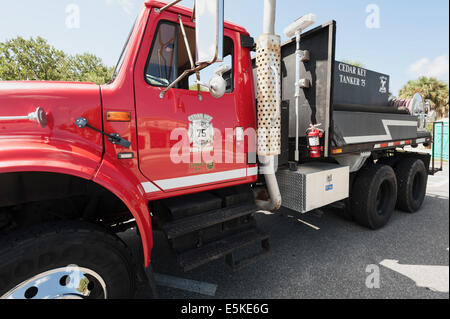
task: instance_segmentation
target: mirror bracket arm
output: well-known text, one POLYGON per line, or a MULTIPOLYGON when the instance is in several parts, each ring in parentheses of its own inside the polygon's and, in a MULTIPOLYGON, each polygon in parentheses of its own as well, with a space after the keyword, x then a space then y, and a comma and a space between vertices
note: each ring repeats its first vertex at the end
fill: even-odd
POLYGON ((195 22, 196 8, 195 2, 194 0, 194 4, 193 11, 191 17, 191 21, 195 22))
POLYGON ((176 0, 168 4, 160 9, 155 9, 155 12, 160 13, 161 13, 166 10, 182 1, 183 0, 176 0))
MULTIPOLYGON (((189 41, 188 41, 184 25, 182 19, 181 15, 178 15, 178 16, 180 27, 184 41, 187 52, 191 66, 191 69, 194 69, 195 67, 194 61, 192 55, 191 49, 190 48, 189 41)), ((200 85, 197 85, 197 94, 200 101, 202 99, 201 94, 200 85)), ((200 75, 198 71, 195 71, 196 75, 197 81, 200 81, 200 75)))
POLYGON ((183 79, 188 75, 193 73, 197 73, 203 69, 210 65, 211 64, 205 63, 203 63, 198 66, 184 71, 180 76, 167 87, 163 90, 162 90, 160 94, 160 98, 162 99, 164 98, 166 93, 183 79))
MULTIPOLYGON (((197 95, 200 101, 202 101, 201 88, 200 84, 197 84, 197 95)), ((200 80, 200 75, 199 71, 196 71, 196 78, 199 83, 200 80)))
POLYGON ((182 34, 186 48, 189 59, 191 65, 191 69, 193 69, 195 65, 193 60, 192 53, 190 49, 189 41, 188 41, 184 26, 181 15, 178 15, 178 17, 182 34))

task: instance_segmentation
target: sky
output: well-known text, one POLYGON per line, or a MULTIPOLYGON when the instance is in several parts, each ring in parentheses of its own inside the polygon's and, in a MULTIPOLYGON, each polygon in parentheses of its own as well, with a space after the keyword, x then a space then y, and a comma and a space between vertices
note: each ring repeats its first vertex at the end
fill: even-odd
MULTIPOLYGON (((282 33, 285 27, 302 15, 313 12, 317 17, 317 25, 335 19, 337 24, 336 59, 356 61, 360 62, 368 69, 387 74, 391 77, 390 90, 395 96, 404 84, 423 75, 436 77, 448 83, 449 79, 449 0, 365 0, 277 0, 276 33, 287 39, 282 33)), ((48 40, 50 44, 71 54, 88 52, 98 55, 107 65, 115 65, 130 29, 144 2, 143 0, 0 0, 0 42, 18 36, 28 38, 32 36, 41 36, 48 40)), ((263 0, 225 0, 225 19, 244 26, 255 39, 262 33, 263 0)), ((194 0, 184 0, 180 4, 191 8, 194 0)))

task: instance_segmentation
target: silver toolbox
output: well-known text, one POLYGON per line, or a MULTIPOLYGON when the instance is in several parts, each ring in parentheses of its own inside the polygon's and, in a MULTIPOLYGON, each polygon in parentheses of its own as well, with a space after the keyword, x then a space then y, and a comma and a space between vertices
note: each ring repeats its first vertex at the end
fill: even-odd
POLYGON ((287 169, 277 171, 277 177, 283 202, 282 206, 301 213, 305 213, 338 201, 345 199, 349 196, 349 167, 326 163, 310 163, 299 165, 298 171, 291 171, 287 169))

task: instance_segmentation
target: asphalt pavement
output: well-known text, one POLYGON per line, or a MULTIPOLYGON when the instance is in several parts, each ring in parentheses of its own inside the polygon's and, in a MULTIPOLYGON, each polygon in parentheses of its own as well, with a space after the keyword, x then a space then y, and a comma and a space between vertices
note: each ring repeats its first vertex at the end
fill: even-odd
MULTIPOLYGON (((346 219, 338 209, 329 208, 302 215, 284 209, 275 214, 258 214, 257 219, 261 228, 270 234, 271 254, 245 269, 235 272, 221 259, 184 274, 178 267, 175 258, 162 234, 155 234, 155 245, 152 255, 154 269, 157 277, 159 298, 191 299, 212 298, 243 299, 274 299, 287 298, 291 299, 360 298, 395 299, 414 298, 449 298, 449 179, 448 164, 445 170, 435 176, 430 176, 426 198, 422 209, 416 215, 396 211, 388 226, 378 231, 367 230, 346 219)), ((136 298, 151 298, 150 290, 141 284, 137 293, 136 298)))

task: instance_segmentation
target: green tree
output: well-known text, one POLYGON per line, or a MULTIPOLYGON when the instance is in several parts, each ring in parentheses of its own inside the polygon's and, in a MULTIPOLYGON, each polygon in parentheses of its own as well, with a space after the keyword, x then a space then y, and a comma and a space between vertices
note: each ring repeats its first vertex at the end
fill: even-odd
POLYGON ((92 54, 86 53, 81 55, 79 54, 73 56, 69 56, 67 62, 69 71, 68 75, 70 80, 75 81, 91 82, 101 84, 108 82, 111 78, 113 72, 113 68, 108 67, 103 64, 101 59, 92 54))
POLYGON ((92 82, 99 84, 107 83, 111 77, 113 69, 104 65, 100 58, 88 53, 73 55, 69 55, 53 47, 44 39, 40 37, 27 39, 20 37, 9 40, 0 44, 0 80, 32 80, 65 81, 92 82))
POLYGON ((345 61, 341 61, 347 64, 355 66, 360 68, 364 68, 364 64, 360 63, 362 62, 347 60, 343 60, 345 61))
POLYGON ((64 75, 60 72, 65 66, 66 62, 65 60, 66 56, 63 52, 52 47, 41 37, 34 39, 26 40, 19 36, 18 38, 12 39, 0 44, 0 79, 5 80, 62 80, 64 75))
POLYGON ((399 98, 412 98, 415 93, 420 93, 425 100, 430 100, 432 109, 435 111, 439 118, 448 117, 449 105, 449 88, 448 84, 439 80, 435 78, 422 77, 417 80, 413 81, 409 81, 400 91, 399 98))

